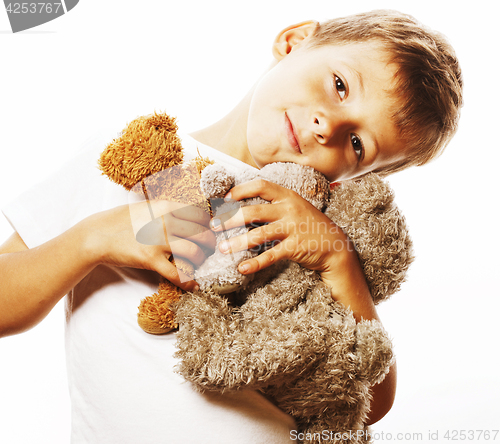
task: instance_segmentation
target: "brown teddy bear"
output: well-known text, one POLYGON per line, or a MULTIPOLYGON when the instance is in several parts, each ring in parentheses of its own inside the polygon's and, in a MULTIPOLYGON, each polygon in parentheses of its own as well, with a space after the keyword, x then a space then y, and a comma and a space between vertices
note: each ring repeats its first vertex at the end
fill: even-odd
MULTIPOLYGON (((316 273, 289 261, 282 261, 256 274, 251 282, 232 282, 234 273, 225 266, 218 269, 217 251, 208 259, 210 272, 189 269, 200 283, 201 290, 181 296, 177 288, 167 282, 161 284, 158 293, 145 299, 139 307, 139 322, 142 328, 153 333, 169 330, 178 323, 177 343, 179 363, 177 371, 201 390, 227 391, 247 388, 259 390, 275 401, 280 408, 294 417, 298 427, 297 434, 310 442, 367 442, 368 436, 365 425, 370 404, 369 388, 384 378, 393 360, 392 344, 378 321, 363 321, 357 323, 349 310, 332 299, 330 291, 316 273), (239 290, 226 296, 219 294, 228 285, 239 290)), ((392 190, 378 176, 371 174, 360 180, 347 182, 330 190, 323 176, 309 168, 291 164, 271 164, 256 173, 293 189, 308 199, 314 199, 320 209, 345 231, 354 243, 375 303, 385 299, 398 290, 412 260, 412 246, 403 217, 395 205, 392 190)), ((176 180, 163 177, 161 171, 182 163, 182 152, 173 120, 163 114, 138 118, 126 128, 120 137, 107 147, 100 159, 101 169, 115 182, 144 193, 151 198, 173 198, 208 210, 207 199, 223 195, 235 182, 235 178, 215 166, 206 167, 210 162, 201 158, 193 165, 179 167, 176 180), (203 170, 203 185, 206 197, 199 190, 199 172, 203 170)))
MULTIPOLYGON (((193 162, 183 166, 183 153, 175 119, 165 114, 156 113, 146 116, 142 116, 130 122, 117 139, 113 140, 102 153, 99 160, 99 169, 114 182, 133 192, 141 194, 148 200, 167 199, 171 201, 195 205, 209 212, 209 206, 199 187, 199 180, 202 169, 211 162, 206 159, 198 158, 193 162)), ((171 305, 179 300, 182 290, 167 280, 162 280, 156 293, 143 299, 139 307, 138 322, 142 329, 151 334, 165 334, 178 327, 171 305)), ((189 277, 194 277, 193 264, 178 257, 174 264, 189 277)))

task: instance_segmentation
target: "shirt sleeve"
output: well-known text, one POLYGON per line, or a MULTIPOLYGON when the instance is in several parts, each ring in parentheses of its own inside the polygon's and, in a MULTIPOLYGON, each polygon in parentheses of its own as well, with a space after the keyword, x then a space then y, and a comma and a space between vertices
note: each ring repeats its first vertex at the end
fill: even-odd
POLYGON ((94 213, 123 204, 128 203, 128 192, 105 177, 98 168, 98 159, 101 152, 112 139, 110 131, 104 131, 83 146, 73 159, 66 163, 63 167, 43 181, 20 195, 1 210, 13 228, 20 236, 29 248, 34 248, 61 234, 80 221, 94 213))

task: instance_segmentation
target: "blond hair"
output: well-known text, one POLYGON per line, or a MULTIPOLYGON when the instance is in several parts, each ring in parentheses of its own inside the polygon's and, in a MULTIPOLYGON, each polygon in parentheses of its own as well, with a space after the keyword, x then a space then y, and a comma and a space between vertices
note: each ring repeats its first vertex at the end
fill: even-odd
POLYGON ((404 149, 409 155, 403 160, 375 171, 382 175, 393 173, 414 165, 422 165, 439 156, 456 132, 462 104, 462 92, 463 84, 461 70, 454 50, 443 35, 424 26, 411 16, 396 11, 379 10, 330 20, 319 24, 313 35, 310 43, 312 47, 330 44, 343 44, 373 41, 381 43, 389 58, 389 62, 397 65, 395 95, 398 105, 393 115, 394 123, 406 145, 404 149))

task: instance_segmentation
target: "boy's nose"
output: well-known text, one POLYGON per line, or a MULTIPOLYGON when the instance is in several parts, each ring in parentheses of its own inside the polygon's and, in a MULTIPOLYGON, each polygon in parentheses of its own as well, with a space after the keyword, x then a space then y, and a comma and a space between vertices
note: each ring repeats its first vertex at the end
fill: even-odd
POLYGON ((353 110, 337 109, 330 111, 321 112, 319 111, 312 116, 313 124, 313 131, 317 142, 324 145, 328 144, 333 145, 341 142, 343 136, 359 123, 359 115, 353 110))
POLYGON ((332 140, 343 124, 343 119, 339 117, 336 119, 334 119, 325 115, 320 115, 319 113, 313 117, 313 129, 315 136, 316 140, 321 144, 328 144, 332 140))

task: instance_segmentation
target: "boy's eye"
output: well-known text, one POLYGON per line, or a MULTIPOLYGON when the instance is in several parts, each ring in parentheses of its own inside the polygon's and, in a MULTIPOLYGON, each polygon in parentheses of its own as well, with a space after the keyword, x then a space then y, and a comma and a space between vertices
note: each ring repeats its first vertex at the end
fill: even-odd
POLYGON ((351 134, 351 144, 354 150, 357 155, 359 160, 361 160, 363 156, 363 150, 364 152, 363 144, 360 138, 355 134, 351 134))
POLYGON ((347 89, 343 82, 338 76, 334 75, 334 79, 335 87, 339 95, 342 100, 344 99, 347 91, 347 89))

